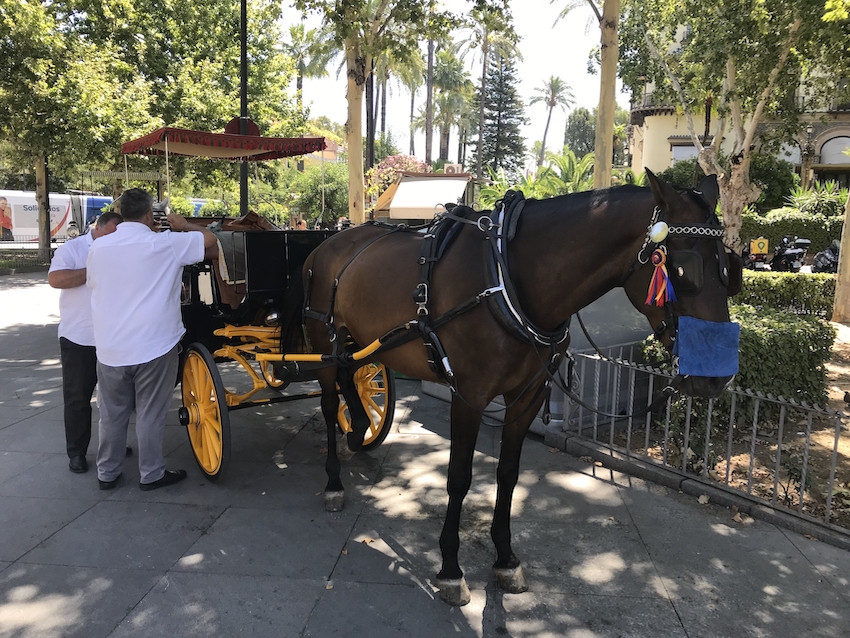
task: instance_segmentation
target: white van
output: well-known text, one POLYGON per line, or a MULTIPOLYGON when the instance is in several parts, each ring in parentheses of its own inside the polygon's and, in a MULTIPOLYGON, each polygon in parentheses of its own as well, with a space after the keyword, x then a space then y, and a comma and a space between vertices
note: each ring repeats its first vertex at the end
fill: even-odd
MULTIPOLYGON (((25 243, 38 242, 38 205, 34 192, 11 190, 0 190, 0 206, 6 215, 11 211, 12 225, 12 241, 25 243)), ((50 232, 51 242, 64 241, 68 238, 68 229, 69 223, 74 217, 71 204, 72 195, 64 194, 50 193, 49 197, 50 209, 50 232)))

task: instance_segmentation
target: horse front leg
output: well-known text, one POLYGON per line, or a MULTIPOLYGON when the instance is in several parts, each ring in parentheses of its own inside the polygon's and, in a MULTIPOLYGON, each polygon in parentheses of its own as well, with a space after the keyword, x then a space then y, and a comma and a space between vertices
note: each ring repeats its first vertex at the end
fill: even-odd
POLYGON ((322 393, 321 398, 321 410, 326 423, 327 441, 327 451, 325 468, 328 479, 324 492, 324 507, 326 511, 333 512, 342 510, 344 506, 344 488, 340 476, 341 466, 338 453, 336 435, 339 398, 336 388, 336 372, 334 368, 327 368, 320 371, 319 378, 322 393))
POLYGON ((447 511, 439 541, 442 557, 442 567, 436 577, 441 599, 451 605, 460 606, 468 604, 471 598, 470 592, 459 564, 458 555, 460 543, 459 536, 460 516, 464 499, 471 485, 473 458, 482 412, 471 407, 454 397, 451 406, 450 431, 450 456, 447 480, 448 503, 447 511))
POLYGON ((518 480, 520 459, 523 444, 530 425, 542 403, 543 397, 539 385, 519 399, 509 395, 505 395, 505 403, 510 406, 506 411, 497 474, 497 494, 491 530, 491 537, 496 548, 497 556, 493 569, 497 583, 501 589, 510 593, 522 593, 528 590, 520 562, 512 550, 510 520, 513 493, 518 480))

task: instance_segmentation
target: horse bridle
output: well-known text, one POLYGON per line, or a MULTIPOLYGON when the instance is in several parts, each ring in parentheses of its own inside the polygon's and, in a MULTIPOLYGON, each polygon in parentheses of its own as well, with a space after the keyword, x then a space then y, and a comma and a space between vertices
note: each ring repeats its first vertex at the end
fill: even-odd
MULTIPOLYGON (((708 211, 705 222, 679 225, 671 225, 662 219, 662 209, 656 205, 653 211, 643 244, 638 251, 636 259, 626 276, 626 280, 635 272, 650 262, 650 258, 655 250, 660 250, 667 254, 670 277, 673 288, 678 296, 691 296, 699 293, 703 286, 703 257, 694 247, 699 240, 713 240, 715 244, 715 252, 718 264, 718 274, 722 284, 727 287, 727 294, 730 294, 730 258, 723 243, 724 230, 714 211, 708 211), (669 237, 695 239, 690 248, 668 249, 666 242, 669 237)), ((673 307, 673 302, 664 303, 665 317, 654 329, 655 338, 659 339, 668 331, 671 342, 675 342, 677 331, 677 316, 673 307)), ((696 198, 701 194, 696 191, 687 191, 696 198)))

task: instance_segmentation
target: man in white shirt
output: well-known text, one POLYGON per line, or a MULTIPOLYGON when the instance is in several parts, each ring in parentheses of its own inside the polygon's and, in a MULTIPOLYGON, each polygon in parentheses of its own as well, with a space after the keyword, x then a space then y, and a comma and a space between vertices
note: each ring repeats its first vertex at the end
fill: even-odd
POLYGON ((101 215, 90 232, 62 244, 55 252, 48 273, 48 282, 50 286, 61 290, 59 298, 60 320, 58 331, 63 380, 64 420, 66 444, 70 471, 82 474, 88 470, 86 456, 91 436, 91 401, 96 383, 96 359, 94 335, 91 316, 91 292, 86 285, 86 259, 93 241, 97 238, 114 232, 121 219, 120 214, 110 211, 101 215))
POLYGON ((146 491, 174 484, 186 478, 186 470, 166 470, 163 449, 165 422, 177 377, 179 342, 185 331, 181 318, 180 297, 183 267, 216 257, 218 252, 216 238, 211 231, 191 224, 179 215, 169 214, 167 219, 172 230, 197 232, 158 232, 159 226, 154 218, 151 197, 145 190, 135 188, 124 191, 117 204, 124 220, 114 233, 93 245, 89 253, 87 284, 92 292, 92 315, 97 355, 99 434, 97 466, 100 489, 113 489, 118 483, 121 475, 130 416, 135 410, 140 480, 139 488, 146 491))

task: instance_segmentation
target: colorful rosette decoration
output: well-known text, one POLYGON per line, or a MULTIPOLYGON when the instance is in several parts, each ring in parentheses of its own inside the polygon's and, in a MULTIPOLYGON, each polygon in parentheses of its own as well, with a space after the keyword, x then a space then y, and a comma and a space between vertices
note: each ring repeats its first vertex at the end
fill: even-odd
POLYGON ((660 249, 653 250, 650 260, 654 266, 654 271, 650 283, 645 303, 649 305, 663 306, 667 301, 672 302, 676 301, 675 293, 666 266, 666 252, 660 249))

